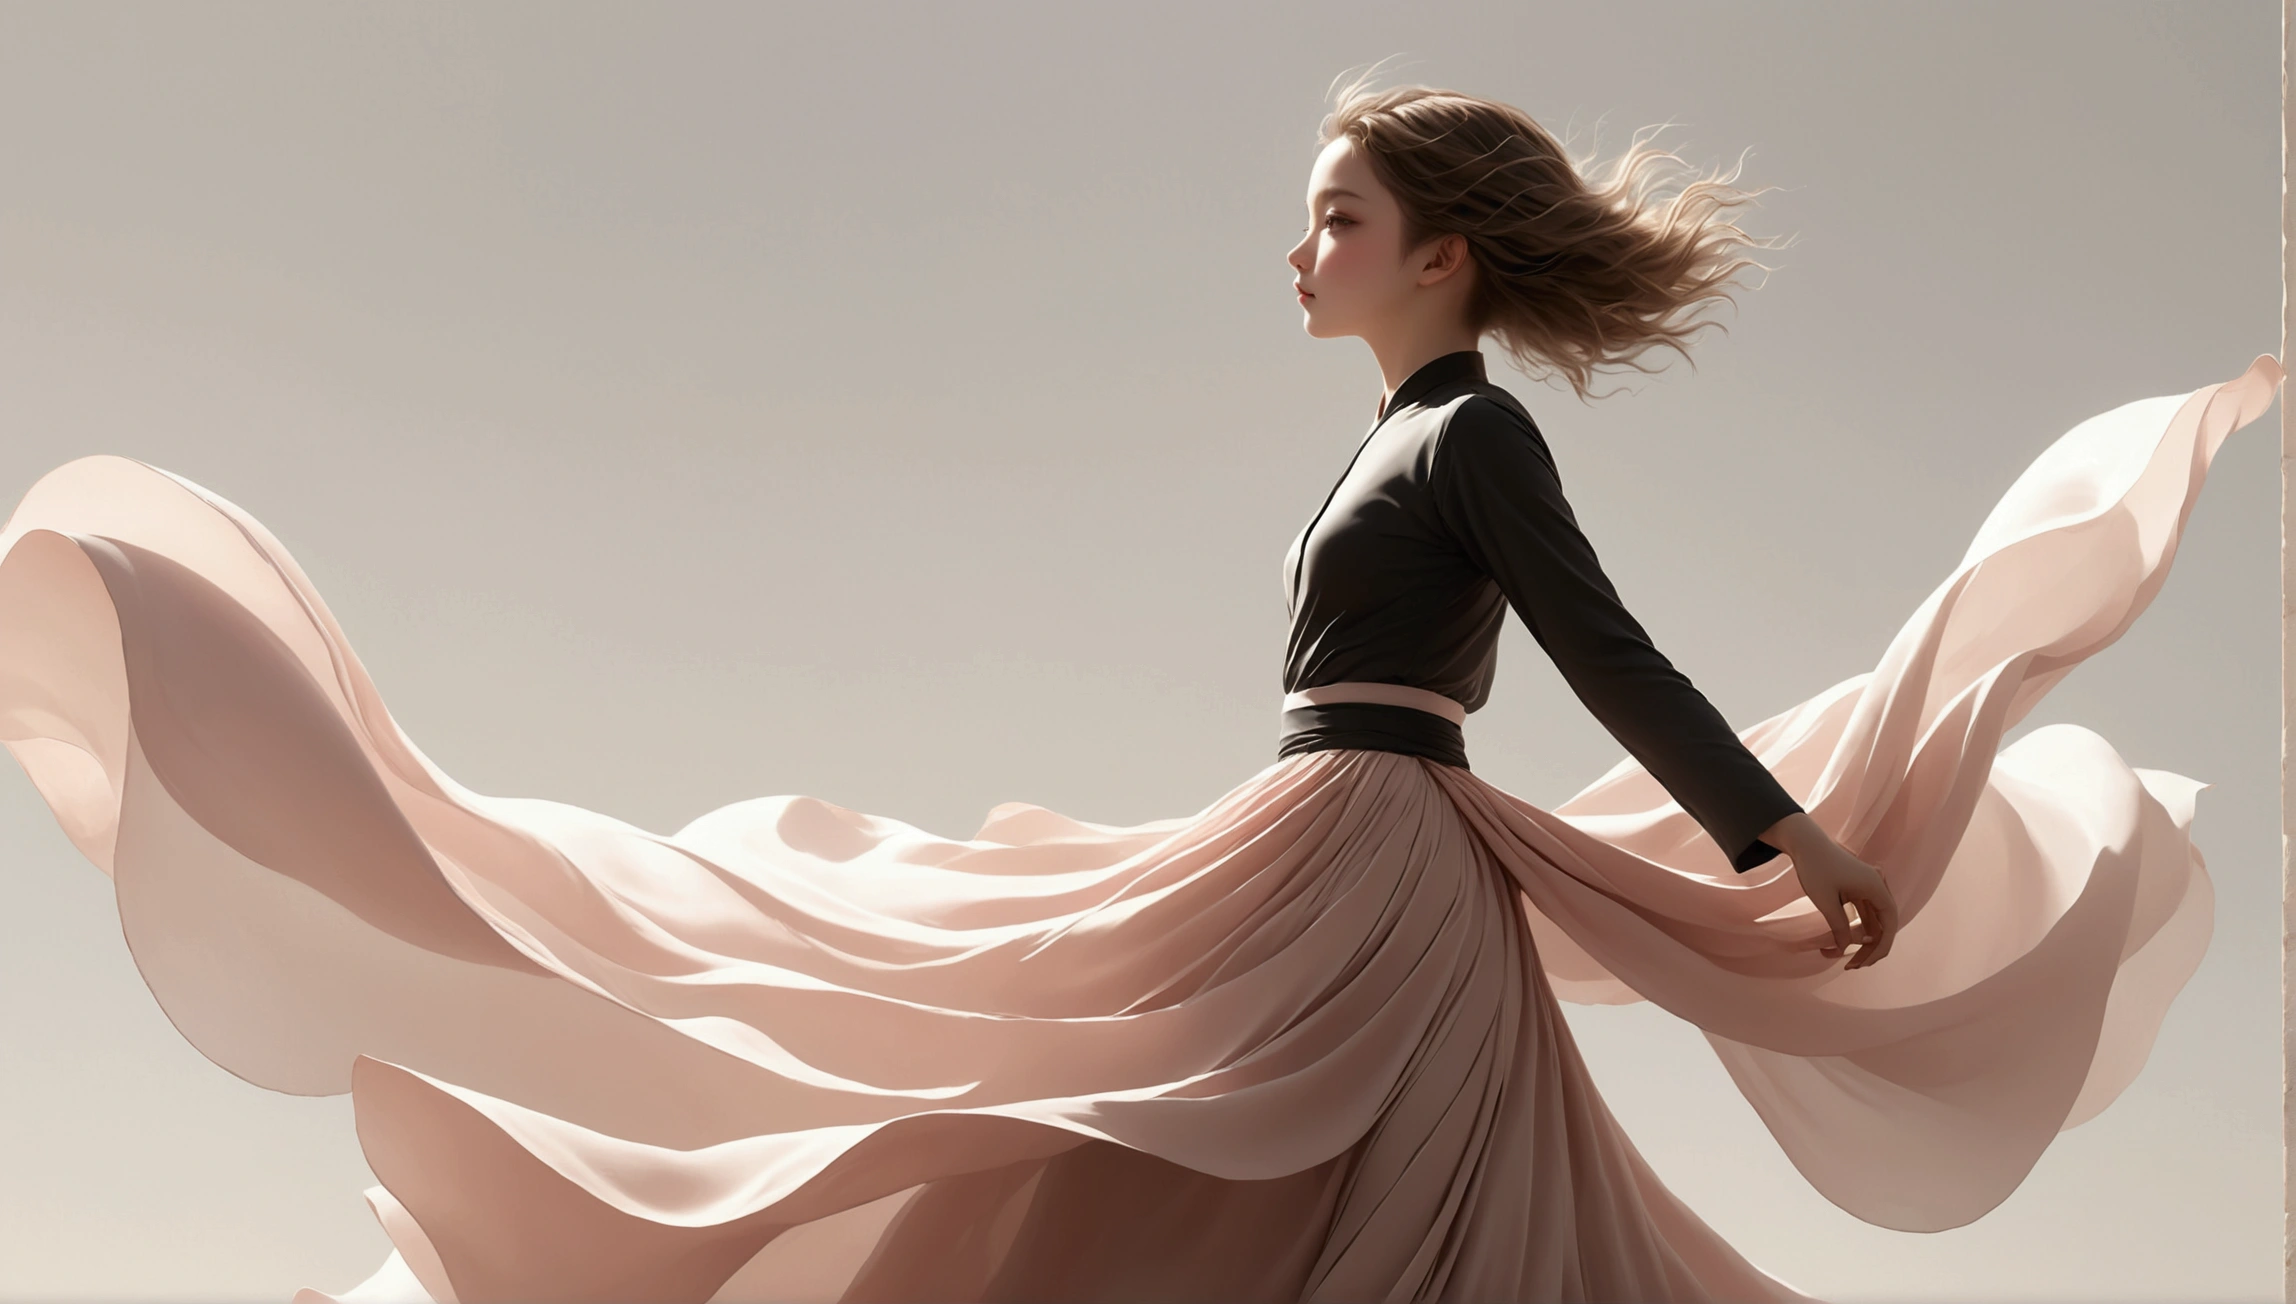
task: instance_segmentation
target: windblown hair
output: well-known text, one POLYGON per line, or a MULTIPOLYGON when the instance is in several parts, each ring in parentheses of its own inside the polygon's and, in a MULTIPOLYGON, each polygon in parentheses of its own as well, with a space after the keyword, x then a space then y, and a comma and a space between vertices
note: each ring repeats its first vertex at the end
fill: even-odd
POLYGON ((1688 359, 1684 341, 1713 320, 1689 320, 1707 300, 1729 301, 1734 276, 1746 266, 1770 267, 1738 254, 1743 248, 1776 248, 1776 242, 1752 238, 1732 221, 1733 211, 1776 186, 1746 193, 1732 187, 1739 170, 1698 178, 1668 195, 1653 185, 1664 164, 1687 165, 1637 132, 1626 152, 1590 182, 1593 160, 1573 162, 1553 136, 1520 109, 1491 100, 1423 86, 1370 90, 1367 75, 1340 89, 1321 128, 1319 146, 1344 138, 1353 141, 1404 209, 1407 249, 1452 232, 1465 237, 1476 272, 1469 324, 1492 335, 1529 375, 1560 373, 1584 401, 1596 367, 1619 364, 1652 373, 1638 358, 1648 349, 1667 346, 1688 359))

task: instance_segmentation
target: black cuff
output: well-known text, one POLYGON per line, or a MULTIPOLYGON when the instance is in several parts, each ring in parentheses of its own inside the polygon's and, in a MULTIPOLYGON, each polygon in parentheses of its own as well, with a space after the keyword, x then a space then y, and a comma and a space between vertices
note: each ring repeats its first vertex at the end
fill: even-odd
POLYGON ((1781 854, 1780 850, 1757 838, 1748 848, 1741 852, 1733 862, 1733 868, 1740 873, 1746 872, 1781 854))

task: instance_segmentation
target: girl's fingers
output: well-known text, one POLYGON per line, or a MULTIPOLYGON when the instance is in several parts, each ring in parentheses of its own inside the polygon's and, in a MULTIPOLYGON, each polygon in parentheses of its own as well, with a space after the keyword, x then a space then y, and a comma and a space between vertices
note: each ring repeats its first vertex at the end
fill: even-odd
POLYGON ((1836 893, 1828 892, 1812 899, 1828 924, 1832 934, 1833 942, 1831 947, 1821 947, 1821 954, 1830 957, 1836 957, 1845 953, 1853 939, 1841 898, 1836 893))
POLYGON ((1848 967, 1863 967, 1875 962, 1887 953, 1888 946, 1895 936, 1891 924, 1892 914, 1876 900, 1860 899, 1859 914, 1865 936, 1863 946, 1848 967))

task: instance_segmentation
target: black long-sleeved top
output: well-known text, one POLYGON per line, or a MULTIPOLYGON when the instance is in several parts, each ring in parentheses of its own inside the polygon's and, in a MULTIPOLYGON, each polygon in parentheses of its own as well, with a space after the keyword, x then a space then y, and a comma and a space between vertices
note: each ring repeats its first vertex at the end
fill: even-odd
MULTIPOLYGON (((1291 624, 1284 679, 1286 693, 1342 681, 1397 683, 1441 693, 1473 712, 1487 701, 1504 613, 1511 605, 1588 709, 1704 828, 1741 872, 1779 853, 1757 835, 1800 809, 1700 691, 1660 653, 1618 597, 1564 496, 1552 455, 1531 417, 1513 396, 1488 381, 1481 353, 1466 350, 1429 361, 1398 388, 1323 507, 1293 544, 1285 565, 1291 624)), ((1408 707, 1349 703, 1287 711, 1280 756, 1341 747, 1401 751, 1464 767, 1463 734, 1450 720, 1408 707)))

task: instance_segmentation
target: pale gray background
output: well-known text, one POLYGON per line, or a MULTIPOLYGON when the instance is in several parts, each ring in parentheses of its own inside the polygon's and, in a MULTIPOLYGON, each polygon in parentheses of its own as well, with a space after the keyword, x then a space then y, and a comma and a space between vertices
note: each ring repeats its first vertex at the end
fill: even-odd
MULTIPOLYGON (((122 452, 189 476, 269 523, 311 572, 412 737, 478 790, 571 800, 665 831, 730 800, 799 791, 959 836, 1008 798, 1109 822, 1192 813, 1272 760, 1282 623, 1278 559, 1365 429, 1378 380, 1360 344, 1305 339, 1286 282, 1324 89, 1347 67, 1402 53, 1400 76, 1506 98, 1608 157, 1645 123, 1703 167, 1750 154, 1746 184, 1780 183, 1748 224, 1801 240, 1695 356, 1595 406, 1506 373, 1553 441, 1582 519, 1653 637, 1742 725, 1869 667, 2015 474, 2056 434, 2106 407, 2228 379, 2279 342, 2279 9, 2252 0, 2210 4, 1459 4, 892 6, 13 6, 0 9, 0 506, 69 457, 122 452)), ((2135 1086, 2102 1118, 2063 1136, 2008 1203, 1971 1228, 1925 1237, 1867 1227, 1822 1200, 1794 1173, 1692 1029, 1650 1009, 1570 1010, 1604 1091, 1665 1179, 1751 1257, 1806 1289, 1841 1299, 2264 1299, 2278 1296, 2275 412, 2225 448, 2164 593, 2132 634, 2060 687, 2036 718, 2095 726, 2133 762, 2207 779, 2198 829, 2220 891, 2216 942, 2135 1086)), ((346 1098, 282 1098, 231 1079, 176 1037, 132 970, 108 896, 12 766, 0 774, 0 1296, 264 1298, 353 1284, 381 1260, 346 1098)), ((1619 754, 1515 627, 1495 702, 1469 729, 1480 773, 1534 801, 1559 803, 1619 754)))

